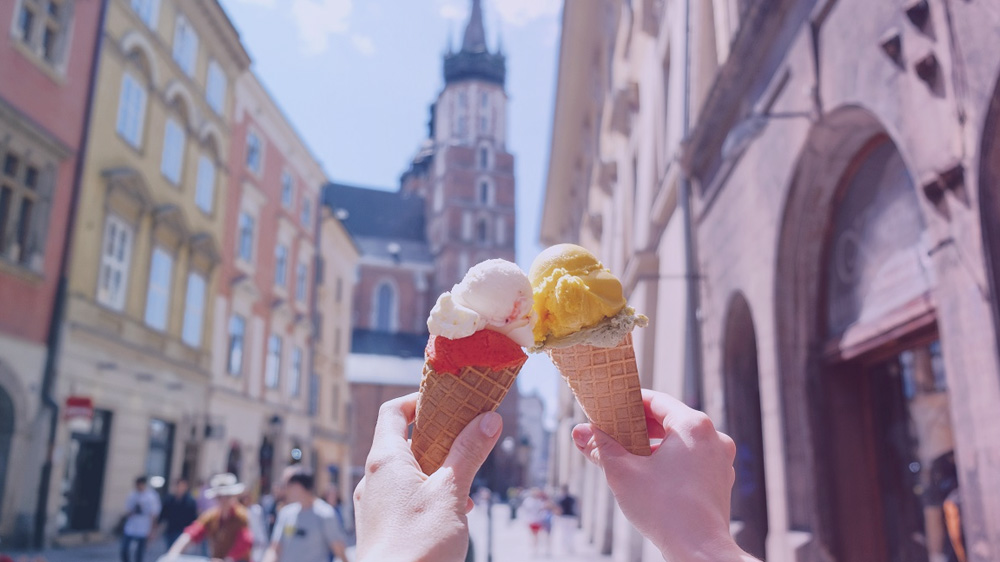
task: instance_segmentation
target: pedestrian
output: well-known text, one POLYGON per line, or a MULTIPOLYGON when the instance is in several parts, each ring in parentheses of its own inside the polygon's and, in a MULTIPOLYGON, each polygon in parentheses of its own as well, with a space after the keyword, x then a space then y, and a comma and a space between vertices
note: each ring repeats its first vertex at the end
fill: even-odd
POLYGON ((149 488, 146 476, 141 476, 135 479, 135 488, 128 496, 125 503, 126 520, 124 524, 120 550, 121 562, 142 562, 145 554, 146 544, 153 530, 153 523, 157 518, 161 509, 160 499, 156 492, 149 488), (134 558, 132 554, 132 547, 134 543, 134 558))
POLYGON ((545 555, 551 555, 551 538, 552 504, 545 492, 537 488, 532 488, 521 506, 520 510, 527 522, 532 538, 532 553, 538 556, 540 544, 543 546, 545 555))
POLYGON ((266 517, 264 509, 260 503, 254 502, 250 493, 245 492, 240 498, 240 503, 246 508, 248 515, 248 523, 253 539, 253 545, 251 551, 251 557, 252 562, 258 562, 261 560, 269 542, 268 538, 266 517))
POLYGON ((289 503, 279 511, 271 538, 271 544, 264 556, 263 562, 328 562, 332 553, 342 561, 346 561, 346 541, 332 506, 316 496, 314 489, 315 483, 313 475, 304 469, 299 468, 287 476, 282 487, 285 497, 289 503))
POLYGON ((353 536, 353 526, 349 526, 344 513, 344 507, 338 487, 335 485, 330 485, 324 495, 324 500, 331 505, 334 509, 340 529, 345 538, 348 549, 355 543, 353 536))
POLYGON ((213 477, 203 494, 216 501, 216 506, 201 514, 196 521, 186 528, 164 557, 165 562, 175 561, 190 543, 207 541, 211 558, 223 560, 227 562, 249 562, 253 541, 246 510, 237 500, 245 490, 245 485, 239 482, 235 474, 225 473, 213 477))
POLYGON ((576 498, 569 493, 568 486, 563 485, 561 489, 561 494, 556 503, 559 516, 556 520, 558 528, 556 533, 560 538, 559 542, 563 554, 571 555, 574 551, 574 540, 577 527, 576 498))
POLYGON ((186 527, 196 520, 198 515, 196 502, 190 493, 189 484, 186 478, 178 478, 174 484, 173 493, 167 496, 163 502, 162 508, 157 522, 164 525, 163 537, 168 550, 181 535, 186 527))
MULTIPOLYGON (((750 562, 756 560, 738 547, 729 530, 730 500, 734 478, 735 445, 731 438, 717 431, 708 417, 666 394, 644 390, 642 395, 651 438, 656 440, 650 456, 632 455, 614 439, 590 424, 578 424, 573 431, 573 441, 584 456, 602 470, 624 516, 668 560, 708 560, 731 562, 750 562)), ((468 550, 468 493, 476 474, 497 442, 502 431, 502 418, 493 411, 479 415, 458 435, 441 469, 427 477, 422 474, 407 442, 408 426, 415 419, 417 392, 385 403, 381 408, 365 474, 355 492, 359 560, 391 560, 405 552, 408 560, 461 560, 468 550)))

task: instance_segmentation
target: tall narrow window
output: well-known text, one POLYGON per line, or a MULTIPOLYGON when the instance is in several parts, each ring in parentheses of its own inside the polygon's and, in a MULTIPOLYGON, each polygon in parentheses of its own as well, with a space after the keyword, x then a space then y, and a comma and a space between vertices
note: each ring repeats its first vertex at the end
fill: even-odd
POLYGON ((216 169, 212 159, 205 155, 200 155, 199 160, 197 174, 197 180, 195 194, 195 202, 200 209, 207 214, 212 212, 214 204, 216 173, 216 169))
POLYGON ((507 223, 502 217, 497 220, 496 225, 496 245, 502 245, 506 244, 507 234, 507 223))
POLYGON ((291 209, 293 205, 294 181, 292 175, 286 171, 282 173, 281 180, 281 205, 287 209, 291 209))
POLYGON ((492 202, 491 191, 489 182, 485 181, 480 182, 479 191, 479 202, 484 205, 488 205, 492 202))
POLYGON ((229 325, 229 339, 228 352, 227 371, 230 375, 239 376, 242 374, 244 352, 246 321, 243 316, 234 313, 230 318, 229 325))
POLYGON ((253 257, 255 219, 248 213, 244 211, 239 215, 238 250, 238 257, 242 260, 248 263, 253 263, 253 257))
POLYGON ((462 215, 462 239, 466 241, 471 241, 473 234, 473 219, 472 215, 467 212, 462 215))
POLYGON ((170 285, 172 272, 173 258, 167 251, 160 247, 156 247, 153 251, 151 263, 147 296, 145 316, 145 321, 148 326, 163 331, 167 329, 170 294, 170 285))
POLYGON ((179 15, 176 21, 174 33, 173 54, 174 59, 185 73, 193 77, 195 73, 198 48, 198 37, 190 23, 183 15, 179 15))
POLYGON ((221 67, 215 60, 210 60, 208 67, 206 82, 206 97, 209 105, 218 115, 224 115, 226 93, 227 89, 227 79, 221 67))
POLYGON ((155 30, 158 21, 159 7, 160 0, 131 0, 131 4, 133 9, 142 21, 151 29, 155 30))
POLYGON ((395 316, 396 300, 395 289, 388 283, 381 283, 376 290, 375 301, 376 306, 375 317, 375 330, 382 332, 390 332, 394 330, 393 321, 395 316))
POLYGON ((109 214, 106 219, 98 281, 97 298, 98 302, 110 308, 117 310, 123 310, 127 288, 133 233, 133 228, 119 217, 109 214))
POLYGON ((302 226, 308 229, 310 227, 312 220, 312 207, 311 200, 303 197, 302 203, 301 216, 300 218, 302 226))
POLYGON ((484 170, 489 168, 489 153, 487 147, 481 147, 479 150, 479 168, 484 170))
POLYGON ((294 397, 299 396, 301 388, 301 384, 303 365, 303 353, 302 349, 298 347, 294 347, 292 351, 291 371, 288 383, 288 389, 289 395, 294 397))
POLYGON ((288 258, 288 248, 284 245, 280 244, 276 246, 275 255, 275 285, 282 287, 286 286, 287 280, 288 258))
POLYGON ((181 125, 174 118, 168 118, 166 122, 164 136, 164 143, 161 162, 161 172, 172 184, 179 185, 183 163, 185 140, 185 134, 181 125))
POLYGON ((144 86, 131 74, 127 72, 123 75, 117 120, 117 133, 135 148, 139 148, 141 144, 145 115, 147 94, 144 86))
POLYGON ((488 224, 486 218, 480 218, 477 223, 477 241, 481 244, 485 244, 488 240, 488 224))
POLYGON ((306 264, 301 263, 297 265, 296 276, 296 299, 301 302, 305 302, 306 298, 307 282, 308 268, 306 264))
POLYGON ((8 151, 3 157, 0 175, 0 256, 14 263, 32 268, 37 270, 41 265, 37 259, 43 254, 44 248, 48 206, 47 199, 43 194, 39 167, 20 154, 8 151))
POLYGON ((185 303, 184 317, 182 333, 182 341, 193 347, 200 347, 201 343, 203 326, 206 282, 204 276, 195 272, 190 272, 188 276, 185 303))
POLYGON ((246 166, 252 171, 259 174, 261 171, 262 153, 262 148, 260 138, 253 132, 249 132, 247 138, 247 143, 246 166))
POLYGON ((269 388, 278 388, 280 378, 281 358, 283 341, 281 337, 277 335, 271 335, 268 341, 267 353, 265 365, 265 385, 269 388))

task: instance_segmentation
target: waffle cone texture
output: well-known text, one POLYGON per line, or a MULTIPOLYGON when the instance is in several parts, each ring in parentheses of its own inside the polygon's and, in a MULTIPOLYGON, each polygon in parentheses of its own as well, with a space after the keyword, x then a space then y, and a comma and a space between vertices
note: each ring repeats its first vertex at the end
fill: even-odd
POLYGON ((591 423, 612 437, 632 454, 647 456, 651 454, 650 441, 647 430, 640 383, 631 334, 627 335, 617 347, 603 348, 584 345, 577 345, 548 351, 551 358, 568 384, 591 423))
POLYGON ((527 357, 518 364, 504 369, 492 369, 471 366, 463 367, 458 374, 438 373, 425 361, 417 402, 416 419, 412 436, 411 449, 423 472, 428 475, 436 471, 444 462, 452 445, 460 432, 479 414, 496 410, 512 386, 527 357))

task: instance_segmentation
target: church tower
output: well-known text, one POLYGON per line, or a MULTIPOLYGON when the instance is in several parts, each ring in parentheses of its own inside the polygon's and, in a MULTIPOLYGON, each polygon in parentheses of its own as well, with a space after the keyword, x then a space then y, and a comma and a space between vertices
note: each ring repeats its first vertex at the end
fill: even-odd
POLYGON ((435 263, 432 296, 447 291, 463 276, 470 266, 486 259, 501 258, 514 262, 515 246, 515 198, 514 157, 506 149, 506 113, 507 95, 505 91, 506 60, 499 47, 494 53, 488 49, 480 0, 472 0, 470 15, 459 52, 447 52, 444 58, 444 87, 431 107, 428 136, 402 179, 402 191, 421 195, 427 204, 427 238, 435 263))

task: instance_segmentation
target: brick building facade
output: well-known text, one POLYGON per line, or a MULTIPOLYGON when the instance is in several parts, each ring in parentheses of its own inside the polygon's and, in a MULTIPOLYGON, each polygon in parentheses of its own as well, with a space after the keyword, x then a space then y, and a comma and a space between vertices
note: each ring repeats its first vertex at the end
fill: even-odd
MULTIPOLYGON (((957 560, 993 561, 1000 551, 1000 439, 1000 373, 997 314, 997 133, 999 57, 992 46, 1000 28, 1000 13, 986 3, 818 1, 609 3, 587 7, 566 3, 555 133, 543 233, 547 242, 580 240, 622 271, 630 300, 654 320, 636 343, 644 385, 676 393, 711 415, 738 443, 733 508, 734 534, 745 548, 770 560, 957 560), (958 498, 965 543, 959 546, 945 531, 943 503, 958 498), (582 103, 572 87, 597 82, 603 103, 582 103), (584 37, 593 45, 596 59, 566 42, 584 37), (590 125, 581 142, 566 133, 590 125)), ((659 559, 617 513, 608 519, 599 512, 611 501, 598 476, 559 445, 561 477, 593 500, 583 520, 586 533, 622 560, 659 559)))

